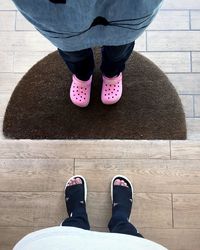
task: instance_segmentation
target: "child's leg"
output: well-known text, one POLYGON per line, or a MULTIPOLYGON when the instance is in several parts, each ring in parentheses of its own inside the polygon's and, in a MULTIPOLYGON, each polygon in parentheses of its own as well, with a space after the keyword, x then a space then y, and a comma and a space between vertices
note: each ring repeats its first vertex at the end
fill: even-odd
POLYGON ((86 49, 78 51, 63 51, 58 48, 58 51, 60 55, 61 56, 71 72, 76 75, 77 78, 84 81, 90 80, 89 79, 93 73, 95 65, 94 61, 93 52, 91 48, 86 49))
POLYGON ((125 62, 127 61, 131 54, 133 50, 135 43, 135 41, 125 45, 115 46, 103 46, 101 47, 102 57, 102 62, 100 68, 100 69, 104 75, 111 78, 117 75, 125 69, 125 62))

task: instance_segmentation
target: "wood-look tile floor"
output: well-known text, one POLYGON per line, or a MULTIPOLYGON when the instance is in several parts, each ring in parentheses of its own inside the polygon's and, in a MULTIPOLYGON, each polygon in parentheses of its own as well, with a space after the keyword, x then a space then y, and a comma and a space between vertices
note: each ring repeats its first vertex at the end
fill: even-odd
MULTIPOLYGON (((177 90, 183 103, 187 119, 188 135, 188 141, 174 141, 78 140, 73 141, 55 140, 6 140, 0 130, 0 249, 8 250, 23 236, 32 231, 49 226, 59 225, 66 215, 63 190, 66 180, 74 174, 81 174, 85 176, 88 182, 88 201, 87 208, 92 230, 107 231, 107 224, 111 211, 110 195, 109 190, 111 178, 116 174, 121 173, 128 176, 134 184, 135 192, 134 205, 131 220, 146 238, 157 241, 172 250, 200 250, 200 244, 200 85, 200 0, 165 0, 160 12, 149 28, 137 41, 135 49, 151 59, 167 74, 177 90)), ((38 33, 23 17, 16 9, 11 0, 0 1, 0 124, 2 128, 3 115, 11 94, 17 83, 32 65, 49 53, 57 49, 38 33)))

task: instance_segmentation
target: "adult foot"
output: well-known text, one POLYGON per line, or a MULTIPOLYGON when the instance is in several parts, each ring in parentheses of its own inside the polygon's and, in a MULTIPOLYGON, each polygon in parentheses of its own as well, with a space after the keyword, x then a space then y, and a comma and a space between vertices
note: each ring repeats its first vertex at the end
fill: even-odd
POLYGON ((76 178, 72 178, 67 185, 68 186, 70 186, 78 184, 82 184, 82 180, 78 177, 76 178))
POLYGON ((129 219, 132 207, 133 195, 133 188, 131 183, 128 179, 127 177, 118 175, 114 177, 111 183, 111 189, 112 209, 112 214, 118 216, 120 216, 129 219))
POLYGON ((86 182, 84 178, 80 176, 75 176, 71 178, 70 178, 67 183, 65 189, 65 198, 67 211, 69 216, 71 217, 74 210, 79 208, 82 207, 86 208, 86 203, 87 191, 86 182))
POLYGON ((124 186, 128 188, 129 188, 127 184, 124 180, 117 179, 114 181, 114 185, 119 185, 124 186))

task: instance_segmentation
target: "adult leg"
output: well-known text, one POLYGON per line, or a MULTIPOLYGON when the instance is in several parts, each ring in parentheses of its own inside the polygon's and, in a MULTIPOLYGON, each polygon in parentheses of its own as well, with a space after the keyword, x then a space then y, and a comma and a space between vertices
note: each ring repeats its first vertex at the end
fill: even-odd
POLYGON ((83 180, 80 178, 74 178, 69 181, 69 182, 67 186, 68 187, 68 194, 66 190, 65 191, 65 197, 66 205, 69 216, 69 218, 66 218, 61 224, 61 226, 69 226, 81 228, 87 230, 91 229, 90 228, 90 227, 86 210, 86 206, 83 196, 84 198, 83 189, 83 180))
POLYGON ((89 79, 93 73, 95 65, 94 61, 93 52, 91 48, 86 49, 77 51, 62 51, 61 49, 57 48, 58 51, 60 55, 71 72, 76 75, 77 78, 83 81, 85 81, 89 80, 89 79))
POLYGON ((101 48, 102 58, 102 62, 100 68, 101 72, 107 77, 111 78, 115 76, 120 74, 125 68, 125 64, 128 59, 133 51, 134 45, 135 45, 135 41, 125 45, 115 46, 102 46, 101 48))
POLYGON ((109 222, 108 227, 110 231, 110 232, 115 233, 119 233, 131 235, 144 238, 143 237, 138 231, 135 226, 130 223, 127 218, 126 218, 122 215, 124 214, 116 213, 112 215, 112 217, 109 222))
POLYGON ((67 218, 62 222, 61 226, 69 226, 76 227, 88 230, 90 230, 90 227, 87 214, 85 208, 80 208, 73 212, 73 213, 72 217, 67 218))
POLYGON ((131 235, 144 238, 143 237, 134 226, 129 222, 130 212, 131 214, 132 201, 133 201, 131 184, 126 179, 121 177, 121 178, 116 177, 113 182, 113 197, 112 216, 108 224, 108 227, 111 233, 119 233, 131 235))

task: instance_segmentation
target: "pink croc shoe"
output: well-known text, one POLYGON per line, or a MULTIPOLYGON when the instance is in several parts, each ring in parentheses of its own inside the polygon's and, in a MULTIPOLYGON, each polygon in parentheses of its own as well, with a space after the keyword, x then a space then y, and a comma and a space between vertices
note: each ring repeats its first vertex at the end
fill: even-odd
POLYGON ((72 102, 76 105, 80 107, 84 107, 88 106, 88 105, 90 101, 91 86, 92 78, 92 74, 89 80, 85 81, 78 79, 74 73, 72 76, 72 83, 70 89, 70 98, 72 102))
POLYGON ((116 76, 112 78, 109 78, 104 75, 101 77, 103 77, 103 81, 101 95, 101 100, 104 104, 109 105, 113 104, 118 102, 122 95, 122 72, 120 72, 119 76, 116 76))

